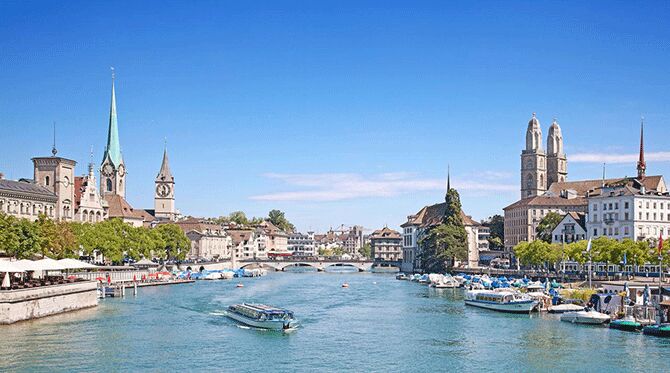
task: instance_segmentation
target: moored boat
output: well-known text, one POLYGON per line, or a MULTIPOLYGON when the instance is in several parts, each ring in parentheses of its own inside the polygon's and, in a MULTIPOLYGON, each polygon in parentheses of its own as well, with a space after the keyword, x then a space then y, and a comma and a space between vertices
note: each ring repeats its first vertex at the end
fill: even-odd
POLYGON ((571 312, 582 311, 586 308, 584 306, 580 306, 575 304, 567 303, 566 304, 554 305, 549 307, 548 312, 551 313, 562 313, 571 312))
POLYGON ((666 323, 662 324, 657 324, 645 326, 642 330, 644 335, 649 335, 668 338, 670 337, 670 324, 666 323))
POLYGON ((532 299, 524 294, 518 292, 507 290, 489 291, 491 290, 471 290, 466 292, 465 297, 465 304, 468 305, 501 312, 520 313, 530 313, 538 305, 538 301, 532 299))
POLYGON ((275 330, 285 330, 293 328, 297 326, 297 322, 294 318, 293 312, 285 309, 270 306, 262 304, 252 304, 244 303, 229 306, 225 316, 247 325, 259 328, 275 330))
POLYGON ((621 319, 612 320, 609 325, 610 328, 619 330, 628 331, 632 331, 637 332, 642 329, 642 324, 636 320, 633 316, 627 316, 621 319))
POLYGON ((560 319, 562 321, 583 324, 598 325, 603 324, 610 321, 610 316, 593 310, 583 310, 581 311, 575 311, 563 313, 560 319))

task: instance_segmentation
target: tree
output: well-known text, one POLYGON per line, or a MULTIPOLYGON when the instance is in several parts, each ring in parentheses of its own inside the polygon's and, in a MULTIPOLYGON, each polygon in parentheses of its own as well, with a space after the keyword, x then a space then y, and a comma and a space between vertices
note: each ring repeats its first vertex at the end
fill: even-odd
POLYGON ((229 214, 229 220, 239 225, 248 225, 249 223, 245 213, 241 211, 235 211, 229 214))
POLYGON ((34 223, 39 231, 40 237, 42 238, 41 245, 41 253, 42 257, 48 257, 57 259, 61 259, 76 256, 77 243, 76 238, 71 228, 70 223, 64 222, 56 222, 47 218, 45 214, 40 214, 37 221, 34 223))
POLYGON ((502 249, 504 246, 504 217, 498 214, 496 214, 483 221, 482 225, 489 228, 490 233, 489 242, 491 249, 502 249))
POLYGON ((550 244, 552 240, 552 232, 558 225, 562 219, 561 215, 555 212, 550 212, 541 220, 536 229, 537 238, 550 244))
POLYGON ((20 253, 20 239, 21 237, 17 219, 13 216, 0 212, 0 248, 6 255, 16 257, 18 258, 20 253))
POLYGON ((171 260, 171 259, 182 260, 186 257, 186 255, 190 250, 191 245, 190 241, 181 228, 175 224, 160 224, 155 229, 161 240, 162 248, 157 256, 171 260))
POLYGON ((423 249, 420 258, 422 264, 422 268, 426 271, 439 273, 444 272, 447 266, 453 266, 456 260, 466 260, 468 256, 467 236, 461 214, 461 206, 459 194, 455 189, 449 189, 447 193, 446 200, 445 213, 441 224, 434 227, 430 228, 426 236, 422 238, 420 243, 423 249))
POLYGON ((360 255, 366 258, 370 258, 371 256, 371 247, 369 243, 367 243, 363 245, 358 251, 360 255))
POLYGON ((268 216, 271 223, 276 226, 283 231, 288 232, 293 232, 295 229, 294 225, 289 222, 285 217, 285 213, 279 210, 274 209, 269 212, 268 216))

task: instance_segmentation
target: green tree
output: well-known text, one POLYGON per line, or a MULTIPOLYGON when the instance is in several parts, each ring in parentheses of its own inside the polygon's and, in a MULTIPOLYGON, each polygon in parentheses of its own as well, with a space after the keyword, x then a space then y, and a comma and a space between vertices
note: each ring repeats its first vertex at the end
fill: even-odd
POLYGON ((462 219, 460 198, 458 192, 454 189, 449 189, 445 200, 446 204, 442 224, 432 227, 424 238, 422 238, 420 243, 423 248, 420 259, 424 270, 430 272, 444 272, 447 266, 453 266, 456 260, 466 260, 468 255, 467 236, 462 219))
POLYGON ((171 260, 171 259, 182 260, 186 257, 186 255, 190 250, 191 245, 190 241, 181 228, 175 224, 160 224, 155 229, 161 240, 162 246, 162 250, 159 251, 157 256, 171 260))
POLYGON ((371 256, 371 247, 369 243, 367 243, 363 245, 358 251, 360 255, 366 258, 370 258, 371 256))
POLYGON ((502 249, 504 246, 504 217, 498 214, 496 214, 483 221, 482 225, 489 228, 490 233, 489 242, 491 249, 502 249))
POLYGON ((269 212, 268 216, 271 223, 276 226, 283 231, 288 232, 293 232, 295 229, 294 225, 289 222, 285 217, 285 213, 279 210, 274 209, 269 212))
POLYGON ((247 225, 249 224, 249 220, 247 218, 245 213, 241 211, 235 211, 229 214, 229 220, 239 225, 247 225))
POLYGON ((20 245, 21 233, 18 224, 18 220, 13 216, 0 212, 0 251, 11 257, 20 257, 20 245))
POLYGON ((581 264, 585 264, 588 260, 588 255, 586 252, 587 245, 587 241, 584 240, 571 243, 566 246, 566 256, 570 259, 581 264))
POLYGON ((36 224, 33 223, 26 219, 18 219, 17 223, 19 235, 19 240, 18 251, 13 255, 19 258, 30 258, 37 254, 42 252, 42 247, 44 240, 36 224))
POLYGON ((536 232, 537 238, 550 244, 552 240, 552 232, 558 225, 562 219, 561 215, 555 212, 549 212, 540 222, 536 228, 536 232))

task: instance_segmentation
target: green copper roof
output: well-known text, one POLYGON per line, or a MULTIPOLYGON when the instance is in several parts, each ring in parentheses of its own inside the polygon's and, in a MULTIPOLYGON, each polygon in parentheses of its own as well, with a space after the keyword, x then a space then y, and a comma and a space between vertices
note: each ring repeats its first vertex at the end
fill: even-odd
POLYGON ((105 152, 103 159, 108 156, 116 168, 120 165, 122 161, 118 131, 115 94, 114 81, 112 81, 112 89, 108 135, 107 143, 105 152))

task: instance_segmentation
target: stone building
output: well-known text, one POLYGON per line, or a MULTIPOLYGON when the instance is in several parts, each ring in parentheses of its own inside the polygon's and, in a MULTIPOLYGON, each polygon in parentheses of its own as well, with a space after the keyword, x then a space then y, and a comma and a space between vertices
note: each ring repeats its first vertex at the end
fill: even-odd
POLYGON ((398 262, 402 260, 403 254, 402 237, 400 233, 385 226, 384 228, 373 232, 370 236, 371 258, 376 261, 389 262, 398 262))
MULTIPOLYGON (((440 203, 424 207, 415 214, 407 216, 407 221, 401 225, 403 229, 402 252, 402 257, 401 270, 404 272, 422 272, 420 256, 423 249, 421 243, 422 240, 431 228, 441 224, 445 215, 447 206, 446 202, 440 203)), ((483 226, 461 211, 461 216, 467 236, 467 247, 468 253, 466 263, 457 263, 465 266, 469 268, 474 268, 478 267, 479 257, 479 229, 483 226)), ((447 191, 449 191, 450 187, 448 178, 447 185, 447 191)))
POLYGON ((48 218, 55 219, 57 210, 58 198, 54 192, 38 184, 31 180, 23 179, 17 181, 4 179, 3 175, 0 173, 0 212, 17 217, 35 221, 40 214, 45 214, 48 218))
POLYGON ((314 232, 309 232, 306 234, 298 232, 293 232, 288 234, 287 250, 291 252, 293 256, 300 257, 312 257, 318 255, 315 247, 315 238, 314 232))
POLYGON ((86 222, 93 223, 102 221, 107 219, 107 214, 108 206, 106 201, 100 196, 97 186, 93 163, 89 163, 89 170, 88 175, 75 178, 75 220, 82 222, 86 222))
POLYGON ((191 249, 187 255, 187 259, 226 260, 232 259, 232 239, 219 224, 210 223, 202 219, 190 218, 175 223, 182 229, 191 242, 191 249))
POLYGON ((177 217, 177 212, 175 206, 175 202, 174 177, 171 172, 168 159, 167 149, 165 147, 160 170, 155 180, 155 186, 154 209, 153 214, 157 219, 175 221, 177 217))
POLYGON ((76 161, 56 156, 57 151, 54 145, 51 157, 38 157, 32 158, 34 166, 34 179, 35 183, 49 190, 55 194, 58 200, 57 201, 54 218, 61 221, 72 221, 75 216, 75 171, 76 161))

